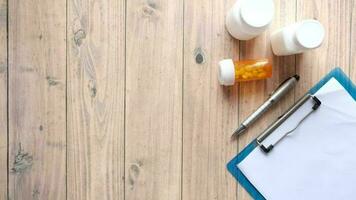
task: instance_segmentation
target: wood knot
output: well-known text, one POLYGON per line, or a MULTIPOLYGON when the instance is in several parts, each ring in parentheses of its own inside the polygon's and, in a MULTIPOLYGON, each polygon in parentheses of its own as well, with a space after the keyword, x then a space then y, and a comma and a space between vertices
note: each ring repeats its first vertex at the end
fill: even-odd
POLYGON ((59 84, 60 83, 59 80, 55 79, 54 77, 48 76, 46 78, 49 86, 55 86, 59 84))
POLYGON ((143 6, 141 11, 144 18, 148 18, 156 20, 159 18, 159 15, 156 4, 152 2, 149 2, 149 3, 143 6))
POLYGON ((195 49, 194 54, 195 58, 195 62, 198 64, 203 64, 205 61, 205 54, 203 50, 199 47, 200 48, 195 49))
POLYGON ((154 9, 158 8, 157 7, 157 5, 154 0, 147 0, 147 2, 148 6, 149 6, 154 9))
POLYGON ((78 47, 81 46, 82 42, 86 37, 86 32, 82 29, 80 29, 74 33, 74 41, 77 47, 78 45, 78 47))
POLYGON ((36 188, 35 188, 32 193, 32 199, 34 200, 38 200, 40 195, 40 193, 38 189, 36 188))
POLYGON ((95 98, 97 93, 97 89, 95 80, 90 80, 88 84, 88 88, 90 93, 90 96, 93 98, 95 98))
POLYGON ((11 172, 15 174, 21 174, 25 172, 26 170, 31 168, 33 163, 33 158, 29 153, 25 153, 23 149, 21 148, 21 144, 20 142, 18 152, 15 156, 15 160, 14 161, 12 169, 11 167, 11 172))
POLYGON ((128 182, 130 186, 131 191, 133 189, 137 179, 139 178, 137 177, 139 177, 142 165, 143 165, 142 162, 136 162, 138 163, 131 164, 130 168, 129 169, 129 173, 128 182))

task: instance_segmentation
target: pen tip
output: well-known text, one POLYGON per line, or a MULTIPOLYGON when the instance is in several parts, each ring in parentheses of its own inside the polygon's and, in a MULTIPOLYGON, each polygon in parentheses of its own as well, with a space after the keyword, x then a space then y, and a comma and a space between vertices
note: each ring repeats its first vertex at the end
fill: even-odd
POLYGON ((234 131, 232 135, 232 138, 235 138, 241 134, 246 130, 246 127, 243 125, 242 125, 234 131))

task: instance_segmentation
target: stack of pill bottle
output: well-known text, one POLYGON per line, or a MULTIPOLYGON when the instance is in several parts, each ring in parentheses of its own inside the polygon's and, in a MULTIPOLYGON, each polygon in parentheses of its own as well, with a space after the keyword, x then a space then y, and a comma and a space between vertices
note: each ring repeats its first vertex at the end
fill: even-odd
POLYGON ((272 66, 271 62, 267 59, 246 60, 238 61, 234 61, 231 59, 226 59, 219 62, 219 81, 221 85, 229 86, 233 85, 237 82, 246 81, 259 80, 269 78, 272 76, 272 66))

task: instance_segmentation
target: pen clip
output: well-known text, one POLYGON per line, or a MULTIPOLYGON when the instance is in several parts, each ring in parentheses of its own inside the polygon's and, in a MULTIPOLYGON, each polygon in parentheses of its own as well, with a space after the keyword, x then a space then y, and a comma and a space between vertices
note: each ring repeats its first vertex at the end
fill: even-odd
POLYGON ((297 78, 295 79, 299 80, 299 75, 296 74, 296 75, 290 77, 285 80, 281 83, 280 83, 278 87, 271 92, 269 96, 273 95, 275 92, 276 91, 285 83, 291 79, 292 78, 297 78))

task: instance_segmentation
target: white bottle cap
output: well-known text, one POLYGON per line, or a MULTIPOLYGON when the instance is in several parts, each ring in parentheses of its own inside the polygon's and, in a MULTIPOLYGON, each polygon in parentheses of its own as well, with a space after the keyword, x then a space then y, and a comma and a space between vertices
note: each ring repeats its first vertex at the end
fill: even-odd
POLYGON ((248 25, 255 28, 263 28, 268 26, 271 22, 273 18, 274 14, 274 4, 273 0, 247 0, 242 3, 241 8, 241 16, 244 22, 248 25))
POLYGON ((219 81, 221 85, 229 86, 234 85, 235 81, 235 67, 232 59, 224 59, 226 60, 221 60, 219 63, 219 81))
POLYGON ((248 40, 253 38, 257 36, 267 29, 268 26, 272 21, 274 14, 274 4, 273 0, 238 0, 228 12, 226 16, 226 27, 229 33, 235 38, 241 40, 248 40))
POLYGON ((297 28, 295 35, 297 42, 302 46, 307 49, 313 49, 319 47, 322 43, 324 39, 325 35, 325 31, 323 26, 319 21, 315 20, 304 20, 301 25, 297 28))

